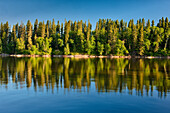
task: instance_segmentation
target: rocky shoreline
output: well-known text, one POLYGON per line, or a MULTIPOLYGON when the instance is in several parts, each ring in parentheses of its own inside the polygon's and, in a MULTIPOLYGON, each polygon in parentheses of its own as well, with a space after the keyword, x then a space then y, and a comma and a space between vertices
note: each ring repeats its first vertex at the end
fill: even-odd
POLYGON ((70 58, 130 58, 128 59, 133 58, 145 58, 149 59, 156 58, 163 58, 170 59, 170 56, 113 56, 111 55, 107 56, 103 56, 89 55, 30 55, 16 54, 0 54, 0 57, 52 57, 67 58, 65 57, 70 58))

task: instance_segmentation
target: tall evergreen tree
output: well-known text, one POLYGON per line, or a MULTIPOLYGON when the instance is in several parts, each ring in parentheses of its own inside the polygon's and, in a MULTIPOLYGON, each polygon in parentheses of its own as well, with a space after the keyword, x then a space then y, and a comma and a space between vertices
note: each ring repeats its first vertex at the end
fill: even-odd
POLYGON ((136 53, 137 43, 137 37, 138 39, 137 35, 138 37, 136 26, 134 24, 132 34, 133 40, 133 44, 132 49, 133 47, 133 53, 131 53, 135 55, 136 53))
POLYGON ((140 31, 139 44, 139 55, 143 55, 144 53, 144 36, 143 29, 143 25, 141 25, 140 31))
POLYGON ((56 33, 56 29, 55 20, 53 18, 52 25, 52 35, 55 35, 56 33))
POLYGON ((49 20, 47 20, 45 28, 46 37, 49 38, 49 20))
POLYGON ((162 26, 161 27, 165 28, 165 21, 163 16, 162 18, 162 26))
POLYGON ((44 39, 45 35, 45 25, 44 20, 43 22, 39 22, 38 33, 37 37, 38 36, 39 37, 43 37, 44 39))
POLYGON ((16 31, 15 25, 13 25, 11 36, 11 42, 10 47, 11 53, 15 53, 16 43, 17 40, 16 31))
POLYGON ((60 34, 60 25, 59 20, 57 23, 56 32, 60 34))
POLYGON ((31 50, 32 44, 32 25, 29 19, 26 26, 27 35, 26 46, 27 49, 28 47, 28 50, 31 50))
POLYGON ((154 24, 154 20, 152 20, 152 27, 154 27, 155 23, 154 24))

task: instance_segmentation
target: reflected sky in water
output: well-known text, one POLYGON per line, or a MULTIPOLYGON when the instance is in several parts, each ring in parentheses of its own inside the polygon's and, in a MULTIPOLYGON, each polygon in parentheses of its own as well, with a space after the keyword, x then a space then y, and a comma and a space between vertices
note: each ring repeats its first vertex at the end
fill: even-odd
POLYGON ((86 59, 64 58, 0 58, 0 113, 17 112, 31 112, 35 113, 42 112, 40 113, 53 112, 73 112, 77 113, 82 112, 118 112, 123 113, 130 112, 134 113, 139 112, 139 113, 148 112, 169 112, 170 108, 170 59, 86 59))

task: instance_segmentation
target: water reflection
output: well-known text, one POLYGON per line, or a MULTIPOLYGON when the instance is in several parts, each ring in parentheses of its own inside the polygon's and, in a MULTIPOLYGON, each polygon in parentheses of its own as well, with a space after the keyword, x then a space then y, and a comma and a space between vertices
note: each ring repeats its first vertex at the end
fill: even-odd
POLYGON ((95 83, 95 91, 99 92, 116 92, 123 93, 124 91, 128 91, 128 94, 132 95, 135 94, 141 96, 146 92, 146 95, 151 95, 152 97, 154 91, 157 91, 159 97, 166 97, 170 89, 170 60, 166 59, 106 59, 86 59, 64 58, 0 58, 0 88, 4 87, 7 89, 12 85, 17 89, 21 89, 26 87, 29 88, 33 87, 35 91, 43 90, 45 88, 47 91, 52 88, 52 92, 59 88, 63 88, 68 90, 75 89, 80 92, 84 91, 89 92, 92 83, 95 83))

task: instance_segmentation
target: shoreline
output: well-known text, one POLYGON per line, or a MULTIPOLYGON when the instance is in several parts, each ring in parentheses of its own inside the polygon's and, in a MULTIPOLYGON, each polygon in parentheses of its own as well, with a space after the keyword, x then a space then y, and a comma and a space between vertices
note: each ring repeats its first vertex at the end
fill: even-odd
POLYGON ((127 59, 136 58, 145 58, 149 59, 160 58, 170 59, 170 56, 111 56, 113 55, 104 56, 90 55, 30 55, 16 54, 10 54, 12 55, 8 54, 0 54, 0 57, 51 57, 66 58, 129 58, 127 59))

